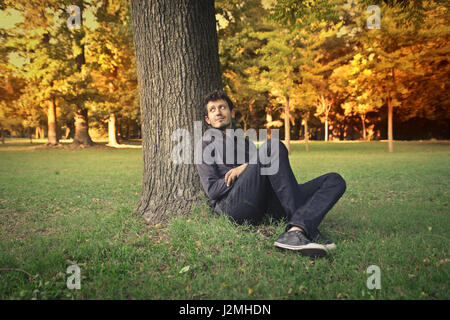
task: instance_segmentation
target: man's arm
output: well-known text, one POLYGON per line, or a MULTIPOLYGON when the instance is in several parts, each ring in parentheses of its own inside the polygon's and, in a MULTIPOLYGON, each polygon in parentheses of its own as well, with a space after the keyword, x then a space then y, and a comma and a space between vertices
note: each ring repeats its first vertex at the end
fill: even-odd
POLYGON ((241 165, 228 171, 225 175, 225 181, 228 188, 242 173, 245 169, 247 167, 248 163, 245 163, 241 165))
MULTIPOLYGON (((216 200, 222 197, 231 190, 231 185, 242 173, 245 169, 249 163, 245 163, 237 167, 231 169, 226 172, 225 175, 223 174, 224 170, 219 170, 216 164, 207 164, 203 162, 196 165, 201 181, 204 190, 210 199, 216 200)), ((199 143, 198 142, 197 146, 199 154, 202 154, 203 150, 207 142, 203 141, 199 143)))
POLYGON ((217 170, 214 165, 205 164, 204 162, 200 164, 196 164, 197 168, 203 188, 208 196, 213 200, 215 200, 221 197, 231 190, 231 187, 227 186, 224 178, 219 176, 217 170))

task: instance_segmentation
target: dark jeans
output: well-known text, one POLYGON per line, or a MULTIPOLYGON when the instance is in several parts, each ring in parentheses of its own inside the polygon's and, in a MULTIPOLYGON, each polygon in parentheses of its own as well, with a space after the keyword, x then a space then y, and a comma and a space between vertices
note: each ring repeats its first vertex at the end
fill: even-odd
MULTIPOLYGON (((239 178, 235 180, 234 185, 226 197, 219 202, 219 206, 230 219, 240 223, 247 221, 251 223, 260 223, 266 215, 278 219, 286 217, 288 221, 286 230, 292 226, 297 226, 303 229, 308 237, 314 237, 321 222, 327 213, 341 197, 346 189, 346 182, 338 173, 329 173, 302 184, 298 184, 290 166, 287 148, 279 140, 279 171, 272 175, 262 175, 260 170, 264 165, 258 160, 256 164, 249 164, 239 178)), ((268 147, 270 155, 270 143, 265 143, 260 147, 261 152, 266 152, 268 147)))

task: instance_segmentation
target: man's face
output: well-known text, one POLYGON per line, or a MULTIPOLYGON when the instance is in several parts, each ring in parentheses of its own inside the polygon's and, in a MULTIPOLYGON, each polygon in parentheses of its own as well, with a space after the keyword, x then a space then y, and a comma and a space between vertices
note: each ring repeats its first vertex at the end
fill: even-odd
POLYGON ((205 118, 205 121, 214 128, 216 128, 220 130, 224 130, 228 128, 232 128, 232 121, 235 117, 235 111, 230 109, 226 101, 222 99, 214 101, 209 101, 206 107, 208 114, 205 118))

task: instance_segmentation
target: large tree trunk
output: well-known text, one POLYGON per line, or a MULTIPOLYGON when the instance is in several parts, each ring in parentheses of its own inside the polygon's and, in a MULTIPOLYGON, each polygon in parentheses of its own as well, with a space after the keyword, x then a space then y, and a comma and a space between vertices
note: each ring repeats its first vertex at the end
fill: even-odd
MULTIPOLYGON (((198 202, 202 194, 199 178, 194 164, 174 164, 171 160, 171 151, 180 141, 171 141, 171 135, 177 129, 187 129, 193 138, 194 121, 203 119, 201 101, 204 95, 213 90, 222 88, 219 61, 214 2, 210 0, 195 1, 183 0, 151 0, 147 1, 131 0, 131 11, 136 57, 142 119, 143 157, 144 162, 142 190, 139 203, 136 210, 143 215, 147 223, 158 223, 165 222, 172 216, 190 212, 194 204, 198 202)), ((190 138, 191 148, 193 142, 190 138)))
POLYGON ((289 102, 289 98, 287 95, 286 99, 285 114, 285 142, 288 152, 289 155, 290 153, 290 112, 289 107, 290 109, 289 102))
POLYGON ((56 117, 56 107, 55 100, 54 98, 50 98, 48 102, 48 140, 47 145, 54 146, 59 145, 58 131, 56 117))

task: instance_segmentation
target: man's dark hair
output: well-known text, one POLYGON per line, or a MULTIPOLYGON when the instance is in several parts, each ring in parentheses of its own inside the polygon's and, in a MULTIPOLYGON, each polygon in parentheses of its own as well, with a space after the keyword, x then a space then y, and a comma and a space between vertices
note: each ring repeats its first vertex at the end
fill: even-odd
POLYGON ((204 115, 206 116, 208 115, 208 111, 206 107, 207 105, 210 101, 225 100, 227 103, 231 111, 234 107, 233 103, 229 97, 221 90, 214 90, 206 95, 203 99, 203 103, 202 103, 204 110, 204 115))

